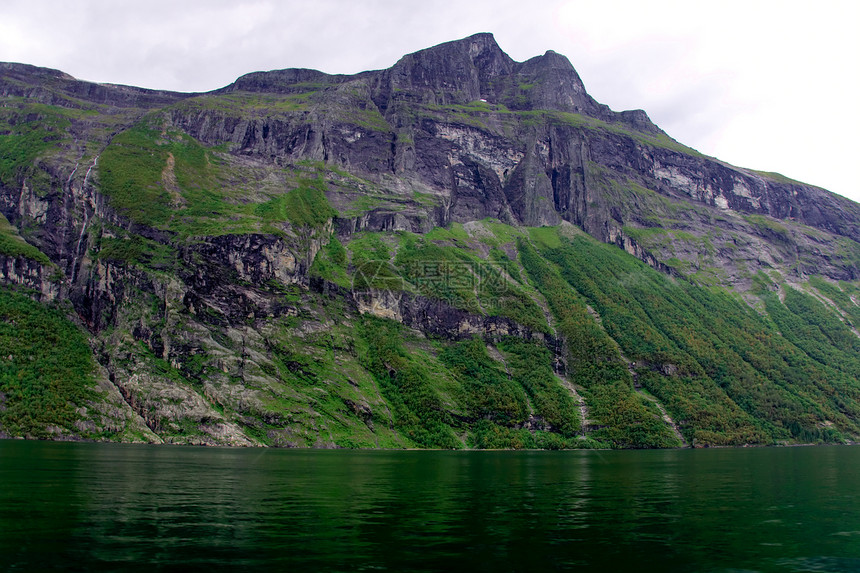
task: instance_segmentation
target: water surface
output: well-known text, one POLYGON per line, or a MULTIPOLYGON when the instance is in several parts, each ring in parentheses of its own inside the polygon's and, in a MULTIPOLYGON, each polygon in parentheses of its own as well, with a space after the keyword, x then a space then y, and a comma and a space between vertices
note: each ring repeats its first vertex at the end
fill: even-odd
POLYGON ((0 441, 0 570, 234 570, 238 568, 308 571, 332 570, 595 571, 860 571, 860 447, 596 452, 375 452, 243 449, 0 441))

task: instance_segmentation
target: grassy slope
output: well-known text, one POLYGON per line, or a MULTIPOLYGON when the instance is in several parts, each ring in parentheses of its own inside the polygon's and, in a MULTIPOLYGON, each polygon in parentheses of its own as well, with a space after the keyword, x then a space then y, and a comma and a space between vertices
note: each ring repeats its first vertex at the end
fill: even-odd
MULTIPOLYGON (((458 224, 421 236, 408 233, 363 233, 343 244, 334 239, 319 253, 310 273, 344 287, 401 289, 477 313, 509 317, 538 333, 559 334, 566 343, 567 375, 584 393, 595 428, 586 440, 576 439, 580 421, 571 397, 553 374, 553 357, 541 344, 508 338, 490 350, 478 339, 464 342, 426 341, 394 322, 367 316, 355 319, 355 334, 341 328, 326 339, 301 333, 297 323, 271 324, 266 360, 258 363, 260 378, 275 381, 254 389, 267 397, 259 411, 218 403, 226 417, 290 412, 289 436, 308 446, 325 433, 338 445, 365 447, 573 447, 577 446, 660 447, 679 445, 653 406, 633 389, 636 381, 662 401, 690 443, 711 444, 834 441, 860 433, 857 340, 849 325, 860 317, 853 287, 817 281, 810 285, 834 303, 832 307, 805 293, 785 288, 785 299, 762 293, 767 316, 757 314, 726 292, 667 278, 622 252, 584 236, 563 237, 554 229, 523 230, 487 221, 488 236, 471 236, 458 224), (355 405, 370 402, 370 415, 355 405)), ((285 223, 319 232, 336 213, 326 197, 350 178, 328 166, 307 162, 280 168, 248 167, 219 147, 206 147, 156 114, 117 134, 101 155, 98 181, 114 207, 134 222, 174 232, 180 237, 256 232, 284 233, 285 223)), ((47 325, 66 335, 71 363, 33 369, 13 361, 4 366, 5 424, 19 432, 42 432, 46 422, 36 412, 46 411, 63 426, 74 422, 70 407, 86 399, 88 382, 80 341, 54 312, 9 294, 4 301, 8 325, 27 324, 28 342, 36 350, 47 325), (53 368, 68 371, 58 386, 53 368), (44 383, 57 386, 46 395, 44 383)), ((29 106, 25 112, 5 111, 0 126, 0 180, 7 185, 39 181, 38 160, 66 137, 70 123, 92 112, 29 106)), ((518 112, 477 104, 453 109, 429 106, 418 114, 455 116, 455 120, 484 129, 488 120, 511 130, 546 122, 633 138, 641 144, 695 154, 667 138, 633 133, 618 125, 558 112, 518 112)), ((319 101, 310 89, 284 98, 243 94, 190 99, 176 108, 262 116, 300 114, 319 101)), ((152 271, 175 271, 178 263, 171 247, 120 230, 99 242, 99 258, 152 271)), ((165 378, 200 389, 217 364, 198 357, 179 366, 157 362, 165 378)), ((639 239, 697 241, 707 250, 707 240, 678 230, 630 228, 627 232, 639 239)), ((6 253, 43 260, 6 225, 0 231, 0 245, 6 253)), ((242 429, 263 443, 275 443, 284 423, 247 423, 242 429)), ((383 117, 369 113, 345 120, 374 130, 389 130, 383 117)), ((664 199, 638 187, 637 196, 669 211, 664 199)), ((349 313, 323 302, 336 323, 349 313)), ((352 108, 333 100, 332 113, 352 108)), ((748 224, 761 226, 769 221, 749 217, 748 224)), ((49 357, 35 354, 34 363, 50 362, 49 357)), ((3 345, 16 345, 9 334, 3 345)))
POLYGON ((0 413, 0 429, 13 436, 26 435, 43 438, 53 435, 48 426, 56 426, 64 435, 80 435, 94 437, 77 429, 74 422, 85 419, 78 409, 97 399, 93 374, 95 365, 85 332, 66 319, 60 311, 33 301, 24 296, 5 289, 0 289, 0 413))
POLYGON ((18 233, 17 229, 11 225, 6 217, 0 214, 0 255, 4 255, 12 257, 22 257, 36 261, 43 264, 51 264, 47 256, 34 246, 26 242, 18 233))
POLYGON ((788 439, 795 441, 839 440, 842 435, 857 435, 860 406, 857 362, 851 359, 856 337, 819 303, 807 295, 789 292, 784 305, 774 296, 766 297, 770 318, 761 316, 725 291, 701 287, 682 279, 672 280, 613 247, 599 243, 587 237, 578 236, 541 249, 572 288, 600 314, 602 326, 629 359, 636 362, 643 385, 663 401, 674 418, 681 421, 686 438, 701 443, 746 443, 788 439), (791 319, 792 307, 802 314, 804 320, 791 319))

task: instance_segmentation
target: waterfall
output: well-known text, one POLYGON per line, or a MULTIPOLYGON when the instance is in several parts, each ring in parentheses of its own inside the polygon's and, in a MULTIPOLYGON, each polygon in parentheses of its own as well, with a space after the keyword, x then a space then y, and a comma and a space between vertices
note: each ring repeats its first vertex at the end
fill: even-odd
POLYGON ((99 155, 96 155, 92 164, 88 169, 85 175, 85 178, 81 189, 82 191, 85 189, 88 179, 93 168, 97 166, 98 158, 99 160, 99 155))
POLYGON ((70 282, 74 284, 80 253, 81 245, 86 232, 90 214, 87 208, 87 203, 83 200, 83 196, 85 192, 88 179, 93 168, 97 166, 99 155, 96 155, 93 162, 89 167, 86 173, 81 189, 84 219, 76 246, 73 255, 71 270, 71 278, 70 282))
POLYGON ((76 164, 67 181, 66 187, 70 190, 71 190, 71 183, 74 176, 79 166, 79 162, 76 162, 76 164))

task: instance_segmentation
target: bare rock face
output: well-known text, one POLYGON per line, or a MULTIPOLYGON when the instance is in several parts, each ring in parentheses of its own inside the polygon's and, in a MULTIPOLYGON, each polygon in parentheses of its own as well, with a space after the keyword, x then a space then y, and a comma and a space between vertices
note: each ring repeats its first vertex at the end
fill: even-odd
POLYGON ((60 285, 57 275, 57 269, 51 265, 47 265, 22 256, 15 257, 0 255, 0 284, 14 285, 35 291, 39 300, 47 302, 55 300, 60 294, 60 285))
MULTIPOLYGON (((503 105, 514 110, 544 109, 586 114, 594 117, 609 118, 614 115, 608 108, 597 103, 588 95, 580 78, 566 57, 551 51, 522 63, 516 62, 503 52, 491 34, 483 33, 423 50, 403 57, 392 68, 381 72, 373 98, 382 111, 400 102, 418 102, 428 104, 466 104, 480 100, 503 105)), ((644 112, 639 111, 637 117, 641 123, 644 112)))
POLYGON ((47 105, 74 105, 68 98, 79 98, 86 102, 131 108, 146 108, 167 105, 190 95, 173 92, 142 89, 137 87, 103 84, 81 81, 61 71, 24 64, 0 62, 0 97, 26 97, 47 105))
POLYGON ((660 130, 641 109, 617 113, 591 99, 571 63, 563 56, 551 51, 522 63, 514 61, 499 48, 491 34, 480 34, 404 56, 390 69, 336 77, 318 71, 296 69, 252 73, 205 97, 248 93, 307 98, 315 104, 288 114, 251 115, 223 107, 173 107, 170 112, 170 122, 207 145, 229 144, 236 154, 264 161, 324 161, 386 187, 405 184, 439 196, 437 207, 405 219, 406 229, 420 231, 430 226, 488 218, 526 225, 556 224, 561 220, 572 222, 603 241, 614 241, 624 225, 647 226, 648 218, 665 217, 664 212, 648 212, 646 197, 638 204, 630 198, 642 188, 673 201, 694 202, 719 213, 763 215, 799 223, 853 239, 860 239, 860 206, 815 187, 767 174, 736 168, 683 147, 660 130))
MULTIPOLYGON (((491 344, 509 335, 544 346, 563 375, 567 342, 554 327, 548 305, 526 277, 516 284, 549 320, 524 326, 522 306, 489 313, 476 297, 469 309, 415 290, 355 289, 351 283, 359 262, 373 255, 394 269, 411 240, 427 247, 471 249, 473 257, 505 262, 525 276, 515 239, 530 240, 526 227, 558 226, 571 236, 584 233, 623 250, 661 272, 747 293, 759 271, 778 273, 794 284, 813 274, 834 281, 860 279, 860 206, 825 190, 774 174, 742 169, 702 155, 670 138, 640 110, 616 112, 592 99, 568 58, 551 51, 520 63, 508 57, 490 34, 479 34, 406 55, 389 69, 340 76, 303 68, 250 73, 219 90, 203 94, 182 94, 83 82, 56 70, 0 62, 1 135, 32 143, 26 161, 0 173, 0 210, 44 260, 0 253, 0 283, 25 288, 44 301, 69 300, 90 332, 100 365, 99 385, 110 397, 99 407, 119 428, 132 427, 139 440, 212 445, 329 446, 354 443, 337 434, 345 428, 365 447, 410 445, 395 430, 393 407, 382 395, 353 330, 370 316, 398 321, 417 337, 450 342, 482 337, 491 344), (111 183, 102 158, 111 157, 126 179, 111 183), (511 236, 501 239, 485 229, 504 224, 511 236), (361 241, 374 232, 385 237, 378 244, 361 241), (481 227, 489 240, 471 240, 481 227)), ((658 365, 653 372, 675 377, 678 366, 658 365)), ((419 352, 434 353, 429 342, 419 352)))
MULTIPOLYGON (((441 45, 405 56, 383 75, 382 83, 386 83, 385 90, 394 101, 403 98, 413 99, 422 103, 441 104, 462 104, 478 100, 489 95, 489 85, 493 78, 510 74, 516 64, 498 47, 491 34, 479 34, 466 39, 441 45)), ((391 100, 384 104, 390 105, 391 100)))

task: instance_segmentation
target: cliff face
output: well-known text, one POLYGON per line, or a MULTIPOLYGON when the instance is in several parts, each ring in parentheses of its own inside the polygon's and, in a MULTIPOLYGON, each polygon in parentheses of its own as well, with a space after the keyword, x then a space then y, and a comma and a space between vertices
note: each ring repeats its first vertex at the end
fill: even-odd
MULTIPOLYGON (((249 74, 218 93, 280 94, 316 104, 286 117, 231 117, 222 110, 205 109, 189 114, 182 106, 172 114, 173 123, 201 141, 214 145, 228 141, 248 157, 322 160, 383 184, 388 176, 440 196, 440 205, 433 211, 410 215, 412 231, 426 230, 426 218, 436 225, 493 217, 516 224, 538 225, 570 221, 600 239, 622 245, 636 243, 636 229, 662 227, 669 220, 663 199, 681 204, 680 230, 708 234, 715 218, 729 218, 724 231, 742 230, 757 237, 761 234, 742 219, 744 215, 766 215, 792 227, 796 223, 857 241, 860 210, 855 203, 815 187, 770 174, 736 168, 678 144, 656 127, 642 110, 615 113, 591 99, 567 58, 551 52, 522 63, 513 62, 486 33, 405 56, 392 69, 349 76, 330 76, 306 69, 249 74), (707 225, 698 225, 689 204, 709 213, 707 225), (625 225, 634 231, 625 235, 625 225)), ((818 263, 835 280, 856 277, 856 267, 834 269, 826 260, 818 263)), ((815 250, 796 232, 799 250, 815 250)), ((647 243, 637 250, 655 248, 647 243)))
MULTIPOLYGON (((0 63, 0 209, 11 224, 2 228, 0 278, 47 301, 69 301, 99 364, 91 381, 105 392, 90 405, 122 399, 109 424, 67 426, 61 435, 208 444, 391 447, 482 447, 673 446, 679 429, 687 444, 730 444, 852 439, 860 431, 857 347, 860 206, 812 185, 732 166, 681 145, 653 124, 642 110, 615 112, 591 99, 570 61, 553 51, 520 63, 507 56, 487 33, 406 55, 390 69, 339 77, 312 70, 257 71, 209 94, 181 94, 82 82, 58 71, 0 63), (674 419, 668 427, 642 387, 660 400, 674 419)), ((26 425, 0 410, 0 426, 38 434, 26 425)))

